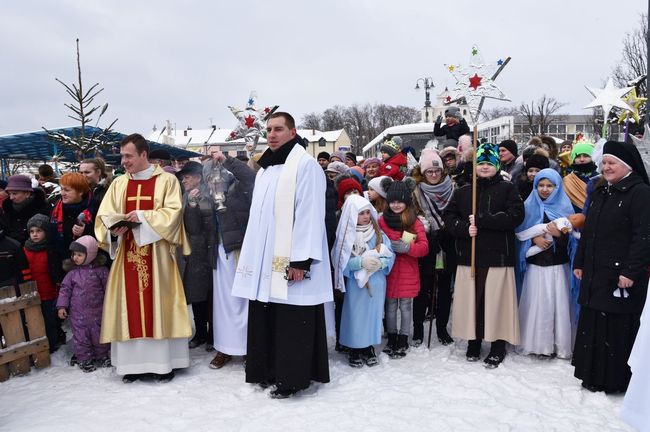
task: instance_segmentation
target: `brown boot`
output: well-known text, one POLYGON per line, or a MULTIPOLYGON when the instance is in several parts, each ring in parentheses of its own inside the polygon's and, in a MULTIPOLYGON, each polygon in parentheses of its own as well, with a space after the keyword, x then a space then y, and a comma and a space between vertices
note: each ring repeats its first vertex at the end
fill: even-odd
POLYGON ((210 363, 209 367, 213 369, 219 369, 226 365, 226 364, 232 360, 232 358, 230 355, 217 351, 217 353, 213 359, 210 363))

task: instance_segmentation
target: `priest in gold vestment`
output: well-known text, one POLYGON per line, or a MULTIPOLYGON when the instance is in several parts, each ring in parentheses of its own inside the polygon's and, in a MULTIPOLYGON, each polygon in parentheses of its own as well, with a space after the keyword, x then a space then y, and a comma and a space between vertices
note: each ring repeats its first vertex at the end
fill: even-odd
POLYGON ((188 339, 191 335, 191 328, 181 279, 175 261, 175 248, 181 248, 183 254, 190 254, 183 224, 180 186, 176 178, 159 167, 148 163, 149 148, 146 140, 138 133, 124 138, 120 144, 122 163, 127 173, 114 181, 107 191, 98 211, 95 227, 96 236, 102 248, 108 252, 114 261, 109 276, 104 303, 100 341, 111 344, 111 360, 119 375, 124 375, 123 381, 128 383, 152 375, 158 381, 166 382, 174 377, 173 369, 189 367, 188 339), (116 215, 124 215, 124 220, 133 223, 132 228, 122 227, 108 230, 106 218, 116 215))

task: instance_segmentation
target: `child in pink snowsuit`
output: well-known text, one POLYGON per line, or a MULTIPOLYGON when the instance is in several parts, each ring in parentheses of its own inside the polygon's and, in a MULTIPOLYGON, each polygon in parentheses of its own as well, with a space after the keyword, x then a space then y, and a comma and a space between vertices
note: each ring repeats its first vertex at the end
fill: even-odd
POLYGON ((69 244, 73 259, 64 261, 64 269, 69 270, 62 282, 57 303, 58 314, 61 319, 65 319, 69 315, 73 334, 74 352, 80 367, 84 372, 93 372, 97 366, 104 367, 110 367, 109 350, 111 345, 99 343, 104 298, 109 270, 105 267, 106 259, 104 255, 98 253, 98 243, 93 237, 86 235, 69 244))

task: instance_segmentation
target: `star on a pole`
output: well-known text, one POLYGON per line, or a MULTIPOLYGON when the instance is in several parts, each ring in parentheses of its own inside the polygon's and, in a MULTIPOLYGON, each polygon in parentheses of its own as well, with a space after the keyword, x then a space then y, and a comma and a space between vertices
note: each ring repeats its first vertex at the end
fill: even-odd
POLYGON ((452 96, 452 100, 459 100, 463 97, 467 103, 473 122, 476 123, 479 117, 483 102, 487 98, 509 101, 505 94, 494 84, 494 80, 510 59, 508 58, 497 67, 497 62, 485 63, 478 47, 473 46, 468 66, 454 65, 446 65, 448 69, 456 81, 455 87, 451 90, 452 96))
POLYGON ((260 137, 266 137, 266 118, 276 110, 279 106, 267 107, 262 110, 258 110, 255 106, 257 95, 255 91, 252 91, 247 102, 247 106, 243 109, 231 106, 228 107, 239 122, 226 139, 228 141, 244 138, 247 144, 247 149, 249 148, 253 151, 260 137))
POLYGON ((633 108, 621 99, 624 96, 631 91, 633 87, 616 88, 611 77, 607 81, 606 87, 602 89, 585 86, 588 91, 595 98, 591 103, 584 107, 586 109, 591 108, 602 107, 603 111, 603 120, 606 122, 613 107, 617 107, 624 110, 633 111, 633 108))
POLYGON ((624 123, 626 120, 631 119, 636 123, 640 123, 640 118, 639 111, 641 107, 647 102, 647 98, 637 96, 636 88, 633 88, 622 100, 632 107, 632 111, 622 110, 618 118, 618 123, 624 123))

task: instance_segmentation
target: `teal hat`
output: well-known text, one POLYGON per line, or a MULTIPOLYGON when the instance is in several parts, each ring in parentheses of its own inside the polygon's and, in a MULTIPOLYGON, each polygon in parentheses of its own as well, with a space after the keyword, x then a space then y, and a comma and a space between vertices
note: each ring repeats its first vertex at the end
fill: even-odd
POLYGON ((477 164, 485 163, 489 163, 495 167, 497 171, 500 171, 500 166, 499 149, 498 145, 490 143, 481 143, 478 147, 476 154, 476 158, 477 164))

